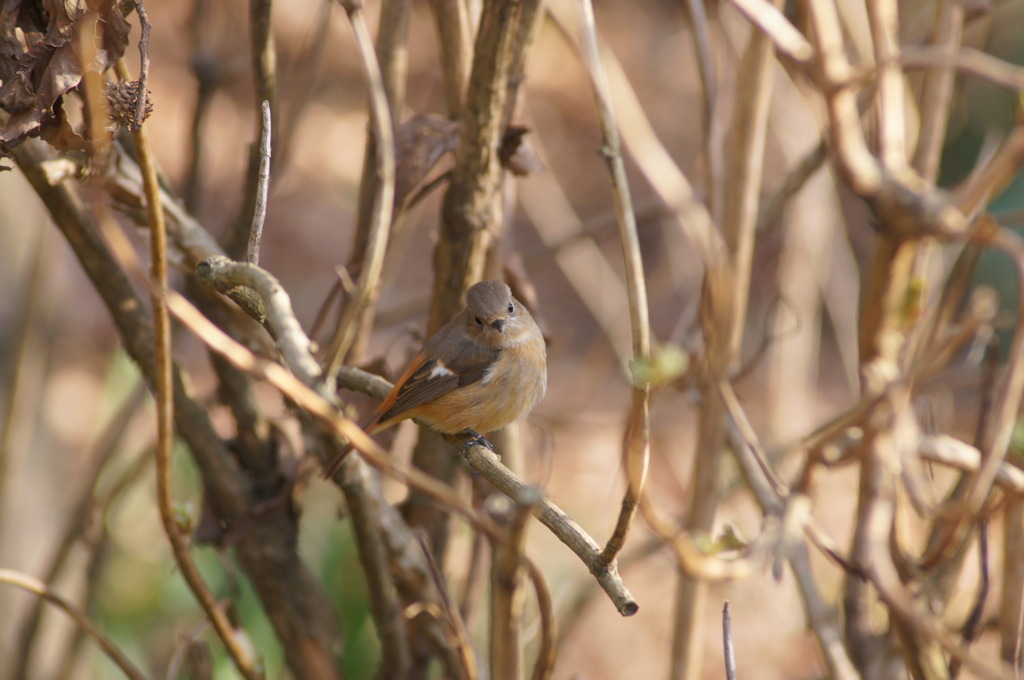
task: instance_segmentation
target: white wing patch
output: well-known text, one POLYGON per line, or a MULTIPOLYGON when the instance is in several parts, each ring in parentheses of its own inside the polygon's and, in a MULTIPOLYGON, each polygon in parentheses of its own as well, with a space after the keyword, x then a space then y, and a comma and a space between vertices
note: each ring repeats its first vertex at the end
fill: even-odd
POLYGON ((428 378, 432 379, 441 378, 454 375, 454 373, 450 370, 439 360, 437 360, 434 366, 429 374, 428 378))

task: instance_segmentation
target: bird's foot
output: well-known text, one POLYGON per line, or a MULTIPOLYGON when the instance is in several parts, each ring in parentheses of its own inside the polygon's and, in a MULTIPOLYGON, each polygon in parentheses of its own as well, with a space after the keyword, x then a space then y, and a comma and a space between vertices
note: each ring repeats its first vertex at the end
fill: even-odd
POLYGON ((493 452, 494 448, 490 442, 477 432, 471 429, 467 429, 466 433, 472 436, 463 446, 461 450, 461 454, 465 458, 470 448, 475 445, 481 445, 493 452))

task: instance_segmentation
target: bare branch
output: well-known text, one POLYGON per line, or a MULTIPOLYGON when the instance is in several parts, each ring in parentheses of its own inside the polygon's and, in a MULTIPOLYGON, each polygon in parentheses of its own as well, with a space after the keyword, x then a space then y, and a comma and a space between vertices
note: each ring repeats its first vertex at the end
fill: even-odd
POLYGON ((520 661, 521 651, 520 632, 524 603, 522 562, 525 551, 525 531, 529 517, 534 506, 541 501, 542 496, 536 488, 526 487, 518 498, 513 498, 510 506, 503 513, 492 513, 500 524, 504 524, 504 538, 494 548, 491 575, 490 669, 494 680, 518 680, 520 676, 520 661))
MULTIPOLYGON (((134 134, 143 181, 150 235, 151 253, 150 287, 153 310, 154 360, 154 391, 157 408, 157 443, 156 456, 158 505, 164 530, 168 537, 175 560, 186 582, 201 605, 240 673, 249 680, 262 679, 247 651, 239 642, 229 621, 192 561, 189 552, 189 545, 177 523, 173 506, 171 486, 171 452, 174 434, 174 407, 170 317, 167 307, 167 239, 156 168, 146 129, 140 125, 134 134)), ((122 59, 118 64, 119 77, 127 81, 127 67, 122 59)))
POLYGON ((356 41, 365 78, 369 86, 371 117, 375 142, 376 178, 376 192, 373 202, 372 215, 369 219, 371 236, 358 278, 357 289, 343 312, 337 331, 331 341, 325 362, 327 380, 333 380, 332 376, 341 365, 356 339, 356 323, 363 319, 363 313, 376 296, 392 223, 395 183, 395 148, 393 122, 383 78, 363 11, 361 2, 343 2, 356 41))
POLYGON ((724 602, 722 614, 723 642, 725 670, 726 680, 736 680, 736 666, 735 651, 733 641, 731 615, 729 600, 724 602))
MULTIPOLYGON (((608 82, 599 54, 597 32, 590 0, 581 0, 583 57, 589 73, 605 145, 601 151, 610 173, 626 273, 626 286, 629 303, 632 338, 633 362, 646 364, 650 358, 650 334, 648 302, 632 200, 620 147, 619 131, 612 105, 608 82)), ((627 473, 627 488, 615 529, 602 553, 602 559, 610 565, 622 550, 644 488, 649 462, 649 411, 650 387, 646 384, 634 384, 631 394, 631 408, 625 436, 624 456, 627 473)))
POLYGON ((267 207, 270 174, 272 121, 269 101, 265 100, 261 103, 262 121, 259 150, 259 164, 255 205, 246 253, 246 262, 255 265, 259 263, 260 246, 267 207))
POLYGON ((145 676, 109 638, 101 631, 81 612, 65 599, 53 592, 43 583, 27 575, 7 569, 0 569, 0 581, 36 594, 59 609, 74 621, 76 625, 95 641, 102 651, 132 680, 145 680, 145 676))
POLYGON ((138 84, 138 96, 135 105, 134 119, 131 128, 133 132, 137 132, 141 127, 147 114, 146 110, 148 98, 148 85, 150 65, 149 52, 149 43, 151 27, 145 8, 140 0, 134 0, 134 6, 139 17, 141 29, 141 35, 139 43, 140 61, 140 72, 138 84))

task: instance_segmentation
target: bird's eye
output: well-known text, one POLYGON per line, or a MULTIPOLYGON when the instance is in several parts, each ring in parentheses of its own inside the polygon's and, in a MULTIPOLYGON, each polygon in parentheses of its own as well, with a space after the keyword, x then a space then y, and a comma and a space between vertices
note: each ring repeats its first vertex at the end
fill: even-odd
POLYGON ((515 311, 515 307, 513 303, 510 303, 508 307, 508 313, 512 315, 515 311))
POLYGON ((478 317, 473 318, 478 326, 482 326, 483 324, 482 320, 478 317))

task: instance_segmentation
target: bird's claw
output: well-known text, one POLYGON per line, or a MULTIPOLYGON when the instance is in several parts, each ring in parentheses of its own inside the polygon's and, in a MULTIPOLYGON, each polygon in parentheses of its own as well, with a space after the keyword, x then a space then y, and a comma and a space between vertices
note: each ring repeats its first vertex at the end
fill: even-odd
POLYGON ((463 445, 461 452, 462 456, 466 457, 469 450, 472 446, 477 445, 485 447, 494 453, 494 447, 490 442, 481 435, 472 429, 468 429, 466 432, 473 437, 463 445))

